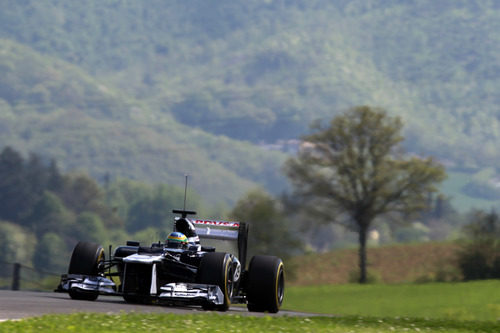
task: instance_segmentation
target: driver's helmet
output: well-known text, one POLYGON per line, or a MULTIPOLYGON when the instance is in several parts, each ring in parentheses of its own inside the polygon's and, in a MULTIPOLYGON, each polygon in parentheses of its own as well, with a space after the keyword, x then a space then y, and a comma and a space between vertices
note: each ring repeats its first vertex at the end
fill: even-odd
POLYGON ((170 248, 183 248, 187 247, 188 243, 188 239, 187 238, 183 233, 179 232, 173 232, 168 235, 167 240, 167 247, 170 248))
POLYGON ((174 230, 175 230, 182 233, 187 237, 188 241, 189 242, 193 244, 200 244, 200 240, 193 223, 188 219, 184 218, 178 218, 175 222, 175 226, 174 230))

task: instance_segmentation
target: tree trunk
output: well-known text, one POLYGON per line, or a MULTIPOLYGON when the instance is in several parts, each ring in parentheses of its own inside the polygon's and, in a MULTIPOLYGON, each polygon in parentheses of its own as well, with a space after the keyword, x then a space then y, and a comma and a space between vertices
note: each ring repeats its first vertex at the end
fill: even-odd
POLYGON ((367 228, 363 227, 361 227, 359 231, 359 264, 360 272, 359 283, 363 284, 366 283, 367 272, 366 265, 367 260, 366 250, 366 246, 367 228))

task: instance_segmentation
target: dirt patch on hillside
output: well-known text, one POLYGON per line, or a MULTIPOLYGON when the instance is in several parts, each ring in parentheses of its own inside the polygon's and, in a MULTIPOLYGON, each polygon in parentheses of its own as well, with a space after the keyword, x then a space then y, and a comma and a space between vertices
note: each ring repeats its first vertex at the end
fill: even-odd
MULTIPOLYGON (((411 245, 395 245, 368 249, 368 274, 378 282, 387 283, 421 282, 432 281, 446 281, 455 280, 460 278, 456 262, 456 253, 458 246, 452 243, 427 243, 411 245)), ((312 254, 293 258, 290 262, 291 266, 295 267, 295 271, 289 282, 294 285, 331 284, 349 283, 359 271, 357 249, 344 249, 321 254, 312 254)))

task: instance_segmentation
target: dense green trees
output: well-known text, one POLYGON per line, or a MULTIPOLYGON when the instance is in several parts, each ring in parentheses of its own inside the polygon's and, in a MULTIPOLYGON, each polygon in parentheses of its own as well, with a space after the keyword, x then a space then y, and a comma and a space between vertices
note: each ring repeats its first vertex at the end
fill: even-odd
POLYGON ((249 259, 252 255, 259 254, 275 255, 283 258, 287 258, 295 251, 300 250, 300 247, 304 244, 302 239, 298 236, 298 227, 295 222, 287 216, 288 214, 283 209, 283 205, 279 199, 274 198, 262 190, 258 189, 247 193, 244 197, 239 200, 230 213, 230 218, 240 221, 243 221, 249 224, 249 234, 248 243, 249 259))
POLYGON ((24 224, 29 224, 33 222, 30 219, 31 210, 44 194, 46 190, 50 191, 55 190, 61 185, 59 172, 53 162, 49 164, 44 164, 37 155, 32 154, 27 162, 17 151, 7 146, 0 152, 0 218, 7 220, 24 224))
POLYGON ((47 190, 34 205, 29 219, 30 223, 26 225, 40 237, 45 233, 50 231, 59 230, 63 233, 69 232, 74 226, 74 214, 76 214, 66 207, 60 197, 56 194, 47 190))
MULTIPOLYGON (((33 258, 33 263, 34 267, 43 272, 50 272, 54 273, 66 271, 68 263, 67 246, 64 241, 62 236, 58 233, 54 232, 47 232, 39 239, 37 245, 36 243, 35 252, 33 258)), ((29 261, 22 261, 23 265, 29 264, 29 261)))
POLYGON ((34 246, 31 246, 36 243, 36 239, 32 232, 24 230, 20 225, 5 221, 0 221, 0 261, 5 262, 30 262, 34 252, 34 246))
MULTIPOLYGON (((154 186, 123 179, 108 182, 104 187, 87 175, 80 173, 62 174, 54 161, 48 162, 36 154, 30 154, 27 159, 10 147, 5 147, 0 153, 0 196, 2 200, 0 207, 0 262, 21 262, 28 265, 31 261, 35 267, 42 270, 54 272, 64 272, 72 248, 78 240, 86 240, 101 243, 122 243, 131 238, 146 242, 157 242, 160 236, 165 237, 173 228, 171 209, 181 207, 184 193, 182 189, 169 185, 160 185, 154 186)), ((189 207, 205 212, 200 199, 195 193, 189 192, 189 207)))

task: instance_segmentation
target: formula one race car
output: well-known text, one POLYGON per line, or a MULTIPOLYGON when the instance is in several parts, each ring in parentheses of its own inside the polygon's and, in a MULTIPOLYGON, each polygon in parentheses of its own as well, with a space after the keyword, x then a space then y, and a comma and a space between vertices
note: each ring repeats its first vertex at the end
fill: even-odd
POLYGON ((68 292, 72 299, 83 300, 96 300, 99 295, 120 295, 128 302, 135 303, 177 305, 194 305, 201 306, 206 310, 226 311, 232 303, 246 304, 249 311, 277 313, 282 303, 284 294, 284 268, 282 260, 278 257, 259 255, 252 257, 246 270, 246 262, 248 224, 235 222, 190 219, 186 216, 197 213, 184 210, 174 210, 173 212, 182 216, 175 218, 174 229, 165 243, 159 242, 147 247, 140 246, 138 242, 128 241, 127 245, 116 248, 112 254, 111 245, 109 249, 110 258, 106 261, 103 246, 89 242, 79 242, 74 248, 69 265, 68 274, 61 275, 61 281, 56 291, 61 292, 68 292), (211 242, 218 247, 207 246, 211 242))

